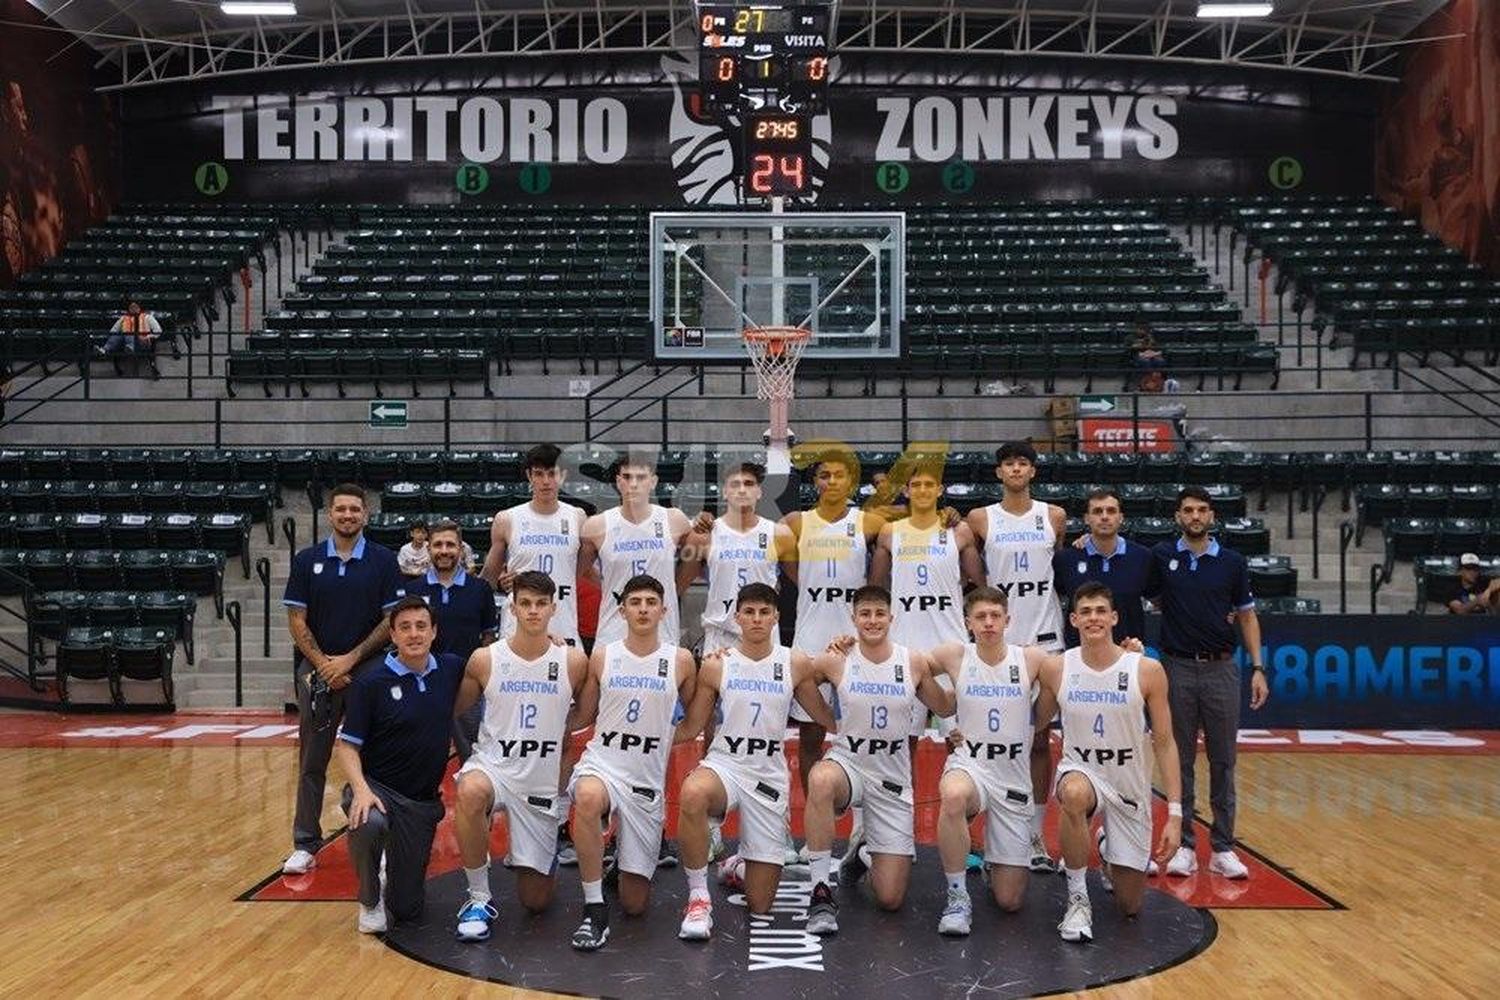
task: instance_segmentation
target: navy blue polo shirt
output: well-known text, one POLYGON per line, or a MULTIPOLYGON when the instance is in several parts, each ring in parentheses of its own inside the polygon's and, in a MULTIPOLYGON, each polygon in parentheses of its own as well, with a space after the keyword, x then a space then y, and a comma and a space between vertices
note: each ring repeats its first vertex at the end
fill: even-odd
POLYGON ((469 574, 460 566, 449 586, 445 587, 440 583, 435 570, 429 569, 425 576, 407 581, 406 588, 408 595, 421 597, 428 602, 437 631, 432 650, 436 653, 451 653, 465 659, 480 646, 482 633, 498 631, 498 620, 493 589, 489 583, 478 576, 469 574))
POLYGON ((1156 561, 1150 549, 1118 536, 1114 553, 1105 556, 1096 549, 1090 536, 1085 536, 1084 546, 1081 550, 1068 545, 1053 555, 1054 588, 1064 608, 1064 631, 1066 646, 1077 646, 1080 640, 1077 631, 1066 618, 1073 592, 1085 582, 1100 582, 1111 589, 1119 619, 1114 629, 1116 643, 1130 637, 1145 640, 1143 598, 1155 596, 1157 590, 1156 561))
POLYGON ((419 676, 404 665, 393 652, 367 661, 346 693, 344 718, 338 737, 358 747, 365 776, 413 800, 435 801, 448 759, 454 705, 465 671, 465 661, 450 654, 429 654, 427 671, 419 676))
POLYGON ((378 544, 370 543, 360 535, 348 560, 341 560, 336 553, 332 537, 301 550, 294 557, 283 597, 284 606, 306 608, 308 625, 319 648, 329 655, 338 655, 355 649, 377 626, 386 610, 404 596, 404 580, 400 575, 395 554, 378 544))
POLYGON ((1174 542, 1160 542, 1153 550, 1160 582, 1162 619, 1161 648, 1168 654, 1227 654, 1235 649, 1239 642, 1236 626, 1228 620, 1232 612, 1254 608, 1254 599, 1250 590, 1247 563, 1242 555, 1211 540, 1204 554, 1195 557, 1180 537, 1174 542))

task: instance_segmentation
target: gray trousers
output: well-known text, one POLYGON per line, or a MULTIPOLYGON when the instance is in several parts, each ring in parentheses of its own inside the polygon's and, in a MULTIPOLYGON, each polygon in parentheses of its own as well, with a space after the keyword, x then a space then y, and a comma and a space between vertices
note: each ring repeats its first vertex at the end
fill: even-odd
MULTIPOLYGON (((444 808, 439 800, 427 802, 410 799, 367 777, 370 788, 386 807, 384 811, 372 808, 363 823, 348 834, 350 852, 358 878, 358 899, 363 906, 374 907, 381 902, 380 870, 382 855, 386 863, 385 903, 392 919, 399 921, 415 919, 421 915, 425 900, 425 878, 436 827, 444 815, 444 808)), ((352 802, 352 788, 346 784, 342 796, 342 806, 347 816, 352 802)))
POLYGON ((1203 732, 1209 767, 1210 801, 1212 814, 1211 845, 1215 852, 1233 849, 1236 803, 1234 778, 1241 693, 1240 670, 1233 660, 1201 662, 1164 655, 1162 659, 1167 674, 1175 743, 1179 757, 1184 808, 1189 812, 1189 821, 1183 823, 1181 844, 1192 849, 1196 840, 1190 816, 1195 802, 1195 769, 1198 732, 1203 732))
POLYGON ((332 693, 332 719, 320 730, 315 723, 310 705, 309 672, 311 668, 299 658, 296 667, 295 681, 299 708, 299 747, 298 758, 299 772, 293 830, 293 847, 315 853, 322 844, 321 818, 327 771, 339 723, 342 719, 344 699, 343 691, 332 693))

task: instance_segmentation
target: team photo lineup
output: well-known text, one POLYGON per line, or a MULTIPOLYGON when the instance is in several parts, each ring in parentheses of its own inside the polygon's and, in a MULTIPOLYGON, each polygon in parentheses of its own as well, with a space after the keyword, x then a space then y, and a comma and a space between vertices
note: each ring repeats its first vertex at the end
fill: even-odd
MULTIPOLYGON (((621 503, 591 516, 568 502, 562 450, 544 443, 524 453, 530 500, 496 514, 480 579, 506 598, 499 628, 451 596, 465 572, 433 591, 436 570, 454 571, 460 531, 449 521, 427 527, 433 570, 423 579, 385 573, 387 593, 364 586, 363 619, 378 621, 354 650, 328 655, 313 623, 338 605, 338 626, 352 636, 347 567, 398 560, 362 537, 364 491, 353 484, 331 490, 328 542, 304 551, 308 590, 295 566, 285 599, 306 690, 296 844, 282 871, 302 875, 315 864, 324 769, 332 749, 350 781, 343 794, 359 887, 358 930, 373 934, 419 914, 451 733, 465 760, 457 772, 454 820, 468 890, 452 931, 464 943, 487 941, 503 904, 533 912, 575 904, 559 866, 576 866, 583 901, 572 947, 593 952, 608 943, 612 912, 646 917, 657 868, 681 864, 689 889, 678 937, 706 941, 716 922, 711 880, 756 915, 768 912, 784 865, 807 865, 813 885, 807 931, 836 935, 841 899, 929 922, 944 936, 970 934, 969 869, 977 868, 1001 911, 1019 910, 1030 874, 1063 874, 1069 891, 1057 930, 1065 942, 1093 940, 1086 873, 1095 854, 1121 914, 1138 914, 1149 875, 1187 876, 1199 861, 1183 834, 1183 788, 1192 789, 1198 725, 1173 727, 1174 708, 1209 732, 1215 814, 1212 870, 1234 880, 1249 875, 1232 848, 1233 788, 1221 788, 1225 729, 1238 725, 1224 704, 1169 690, 1169 669, 1143 653, 1141 600, 1162 601, 1184 645, 1168 653, 1178 672, 1221 673, 1239 700, 1232 621, 1258 650, 1258 625, 1241 558, 1213 541, 1211 498, 1190 486, 1177 497, 1181 539, 1141 552, 1119 534, 1118 492, 1101 486, 1088 496, 1089 535, 1065 545, 1063 510, 1029 495, 1038 455, 1026 441, 998 447, 994 472, 1005 498, 962 517, 943 505, 943 456, 912 453, 888 473, 883 504, 855 505, 861 469, 852 450, 830 445, 807 464, 818 502, 775 520, 762 516, 764 465, 730 461, 721 469, 723 509, 695 516, 654 504, 655 459, 627 454, 611 468, 621 503), (941 800, 938 836, 947 903, 939 915, 903 912, 915 849, 913 802, 918 793, 941 800), (938 788, 916 789, 912 753, 932 717, 948 755, 938 788), (508 827, 516 899, 501 901, 491 890, 490 830, 501 813, 508 827), (673 746, 703 740, 702 760, 677 789, 665 784, 673 746), (700 641, 687 649, 679 599, 706 581, 700 641), (593 641, 580 637, 579 584, 593 582, 600 594, 593 641), (1041 834, 1048 805, 1058 811, 1062 859, 1053 858, 1041 834), (855 824, 841 858, 833 858, 835 819, 850 811, 855 824), (800 789, 804 846, 790 836, 794 784, 800 789), (678 804, 676 850, 663 832, 668 798, 678 804), (1165 792, 1165 823, 1153 827, 1153 775, 1165 792), (781 625, 782 588, 795 591, 794 627, 781 625), (727 843, 720 824, 737 813, 739 838, 727 843), (1060 720, 1062 757, 1054 763, 1050 734, 1060 720), (849 894, 866 877, 870 900, 849 894), (795 733, 796 779, 787 753, 795 733), (976 816, 983 844, 969 839, 976 816)), ((1262 665, 1250 663, 1253 708, 1267 698, 1262 665)))

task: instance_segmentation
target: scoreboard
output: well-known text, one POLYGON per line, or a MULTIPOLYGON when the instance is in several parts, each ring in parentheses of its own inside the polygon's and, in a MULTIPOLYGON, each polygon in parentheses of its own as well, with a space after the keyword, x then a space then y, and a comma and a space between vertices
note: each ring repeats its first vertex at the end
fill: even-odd
POLYGON ((705 115, 740 128, 743 190, 748 198, 804 195, 810 188, 812 159, 811 119, 827 109, 830 7, 823 5, 702 4, 698 6, 700 101, 705 115))

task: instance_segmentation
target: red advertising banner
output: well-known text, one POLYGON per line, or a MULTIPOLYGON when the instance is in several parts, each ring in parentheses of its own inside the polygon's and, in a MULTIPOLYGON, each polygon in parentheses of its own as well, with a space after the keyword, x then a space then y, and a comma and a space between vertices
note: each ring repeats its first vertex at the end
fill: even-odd
POLYGON ((1130 419, 1118 418, 1084 417, 1079 420, 1079 448, 1086 453, 1099 453, 1114 452, 1169 453, 1177 451, 1180 446, 1172 421, 1164 419, 1142 419, 1133 423, 1130 419), (1137 450, 1137 434, 1140 444, 1137 450))

